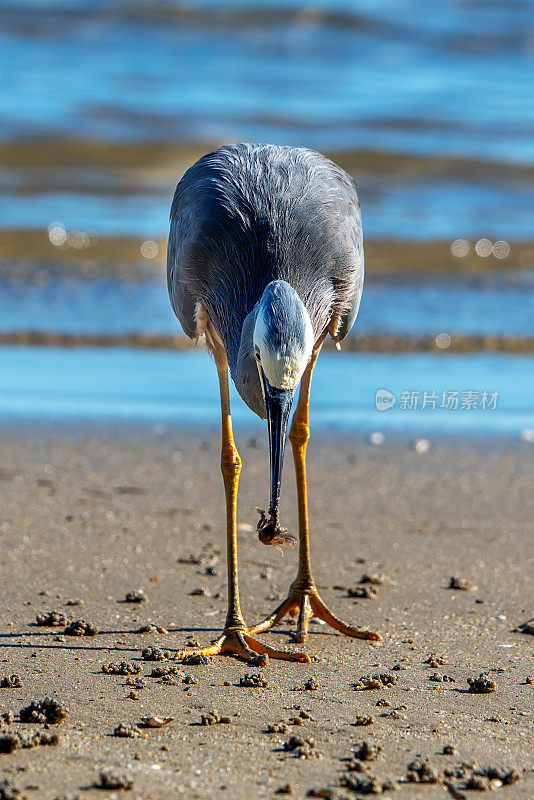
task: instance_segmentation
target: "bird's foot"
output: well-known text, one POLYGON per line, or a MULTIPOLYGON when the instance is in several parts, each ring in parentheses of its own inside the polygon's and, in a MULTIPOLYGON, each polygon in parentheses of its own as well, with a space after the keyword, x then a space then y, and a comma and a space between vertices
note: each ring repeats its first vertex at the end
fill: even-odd
POLYGON ((375 641, 381 641, 381 636, 377 633, 361 628, 357 628, 347 624, 332 613, 322 600, 316 588, 312 583, 305 588, 297 588, 293 585, 290 590, 288 597, 276 608, 274 612, 260 623, 250 628, 248 633, 253 634, 263 633, 268 630, 283 619, 287 615, 293 618, 297 617, 297 629, 294 638, 299 643, 307 642, 309 620, 313 617, 322 620, 331 627, 350 637, 375 641))
POLYGON ((308 655, 301 652, 294 652, 283 649, 276 649, 266 645, 255 638, 247 628, 242 628, 226 628, 221 637, 208 646, 203 648, 182 650, 176 653, 175 658, 181 661, 187 656, 202 656, 231 655, 244 660, 256 666, 266 666, 270 658, 307 663, 311 663, 308 655))

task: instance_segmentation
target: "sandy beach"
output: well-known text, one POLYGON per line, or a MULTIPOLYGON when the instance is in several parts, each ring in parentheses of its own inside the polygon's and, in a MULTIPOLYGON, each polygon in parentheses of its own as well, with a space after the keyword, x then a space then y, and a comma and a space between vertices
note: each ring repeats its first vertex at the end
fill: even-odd
MULTIPOLYGON (((313 661, 308 665, 272 661, 261 671, 268 687, 241 687, 240 678, 261 672, 231 658, 218 658, 205 665, 183 666, 183 673, 163 679, 149 675, 154 668, 177 666, 177 661, 144 662, 141 650, 153 645, 173 653, 193 641, 208 643, 224 623, 226 590, 223 503, 217 435, 178 431, 31 429, 3 431, 0 465, 2 553, 1 678, 18 673, 23 686, 0 689, 0 712, 13 711, 16 717, 0 734, 43 729, 43 725, 18 722, 18 711, 48 695, 68 706, 68 719, 49 728, 62 733, 59 744, 0 754, 0 780, 6 778, 28 798, 103 797, 96 785, 103 769, 133 781, 131 798, 271 798, 283 790, 297 799, 324 788, 323 797, 359 797, 358 786, 390 794, 388 780, 406 800, 479 795, 463 788, 474 767, 464 768, 464 778, 452 776, 462 763, 516 770, 520 780, 498 789, 498 797, 528 800, 534 793, 532 746, 532 637, 512 630, 532 616, 532 451, 528 445, 463 441, 417 454, 403 443, 374 448, 354 438, 328 441, 323 434, 310 442, 309 472, 313 564, 321 594, 341 617, 381 632, 384 641, 379 646, 339 636, 314 623, 306 649, 313 661), (54 610, 97 626, 96 636, 65 637, 62 628, 37 627, 36 615, 54 610), (439 780, 448 769, 451 784, 405 783, 409 763, 426 758, 439 780), (115 727, 152 716, 174 717, 164 728, 140 728, 144 738, 113 737, 115 727), (104 675, 101 665, 125 661, 141 667, 142 675, 104 675), (392 675, 393 686, 355 690, 362 675, 392 675), (487 694, 469 693, 468 680, 485 672, 497 690, 487 694), (359 772, 347 769, 364 740, 371 745, 359 772), (354 599, 346 590, 370 585, 376 596, 354 599), (231 721, 226 724, 200 725, 211 710, 231 721), (471 583, 471 590, 448 589, 451 575, 471 583), (386 576, 382 585, 358 583, 365 573, 386 576), (126 592, 145 591, 146 602, 124 603, 126 592), (164 627, 169 633, 135 633, 147 623, 164 627), (359 716, 375 720, 368 726, 356 726, 359 716), (267 727, 286 721, 270 734, 267 727)), ((239 549, 242 602, 247 621, 257 621, 283 598, 295 573, 296 551, 281 554, 260 544, 252 528, 256 521, 255 505, 266 503, 268 455, 265 443, 245 437, 237 439, 244 465, 241 484, 239 549)), ((289 453, 281 509, 291 533, 297 524, 289 453)), ((286 621, 264 637, 266 641, 291 648, 291 625, 286 621)))

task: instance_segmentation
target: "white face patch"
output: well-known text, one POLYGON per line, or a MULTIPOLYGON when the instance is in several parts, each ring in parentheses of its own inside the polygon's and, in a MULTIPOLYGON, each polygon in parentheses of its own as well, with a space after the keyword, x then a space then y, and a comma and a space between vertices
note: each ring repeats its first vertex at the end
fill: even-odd
POLYGON ((277 306, 269 302, 260 302, 256 319, 253 338, 255 355, 270 385, 279 389, 293 391, 297 386, 310 359, 314 343, 314 337, 309 313, 294 290, 290 304, 284 304, 283 313, 278 313, 277 306))

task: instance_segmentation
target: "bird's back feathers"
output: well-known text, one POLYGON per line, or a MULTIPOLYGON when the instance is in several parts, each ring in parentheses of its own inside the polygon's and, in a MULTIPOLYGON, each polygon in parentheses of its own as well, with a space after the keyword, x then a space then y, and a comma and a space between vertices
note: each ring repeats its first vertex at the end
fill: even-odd
POLYGON ((177 186, 172 205, 168 253, 168 286, 173 307, 186 333, 195 337, 195 304, 200 302, 207 310, 225 346, 234 381, 243 324, 271 280, 284 280, 295 289, 307 308, 317 339, 335 315, 341 319, 337 335, 342 339, 353 324, 359 305, 363 282, 363 242, 360 211, 355 185, 346 173, 323 156, 308 149, 267 145, 236 144, 222 147, 204 156, 186 172, 177 186))

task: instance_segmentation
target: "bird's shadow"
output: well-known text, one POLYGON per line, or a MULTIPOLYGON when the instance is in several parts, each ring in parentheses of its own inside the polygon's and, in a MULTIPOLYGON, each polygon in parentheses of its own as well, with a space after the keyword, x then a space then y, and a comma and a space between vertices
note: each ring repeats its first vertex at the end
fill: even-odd
MULTIPOLYGON (((149 636, 138 634, 138 629, 116 630, 100 630, 93 637, 68 637, 72 639, 86 640, 77 644, 73 642, 65 642, 45 643, 47 639, 63 634, 63 628, 56 628, 47 631, 37 630, 0 633, 0 653, 3 648, 42 650, 87 651, 127 653, 135 653, 140 651, 145 643, 153 643, 153 639, 149 636), (142 639, 137 646, 120 646, 116 644, 102 645, 95 644, 100 636, 123 635, 138 635, 142 639), (28 636, 37 637, 42 641, 34 642, 16 641, 28 636)), ((220 633, 220 628, 208 627, 175 627, 167 629, 169 634, 180 633, 194 635, 202 633, 211 634, 215 637, 220 633)), ((269 631, 271 635, 289 637, 289 644, 298 644, 295 633, 284 625, 269 631)), ((310 631, 310 638, 316 635, 337 637, 338 633, 328 630, 310 631)), ((177 652, 184 649, 183 645, 174 647, 168 641, 157 641, 161 647, 177 652)), ((30 623, 30 627, 40 628, 36 623, 30 623)))
MULTIPOLYGON (((0 653, 3 648, 11 648, 40 650, 49 649, 80 651, 105 651, 128 652, 137 652, 141 649, 145 639, 144 635, 137 634, 137 629, 121 630, 101 630, 93 637, 68 637, 72 639, 90 639, 92 643, 100 636, 131 634, 142 636, 143 641, 137 646, 98 645, 87 642, 77 644, 69 642, 60 642, 49 644, 42 641, 29 643, 16 640, 26 636, 38 637, 43 640, 62 635, 62 628, 58 628, 48 631, 28 631, 4 633, 0 634, 0 653)), ((219 630, 215 628, 176 628, 168 629, 169 633, 177 633, 194 634, 199 632, 216 634, 219 630)), ((165 647, 165 649, 173 649, 180 650, 184 647, 165 647)))

